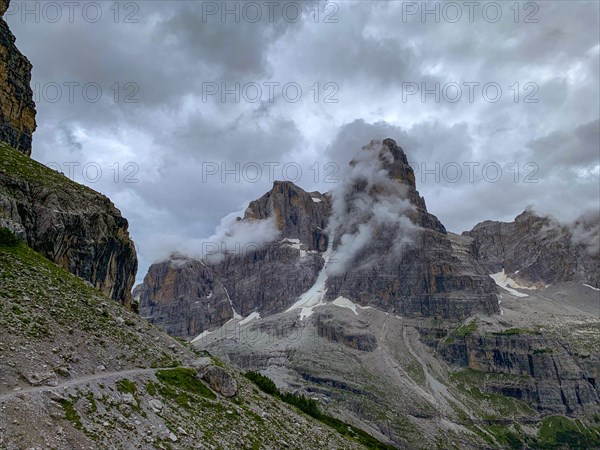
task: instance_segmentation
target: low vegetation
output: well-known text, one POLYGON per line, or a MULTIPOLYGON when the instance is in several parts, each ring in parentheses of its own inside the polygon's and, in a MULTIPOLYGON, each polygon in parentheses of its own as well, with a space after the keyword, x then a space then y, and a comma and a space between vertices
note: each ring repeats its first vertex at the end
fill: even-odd
POLYGON ((498 332, 497 332, 493 334, 502 335, 540 335, 541 333, 537 331, 533 330, 517 328, 511 328, 498 332))
POLYGON ((166 385, 179 389, 180 391, 179 395, 186 393, 190 393, 214 400, 217 396, 199 380, 194 369, 190 368, 180 368, 161 370, 156 372, 157 379, 166 385))

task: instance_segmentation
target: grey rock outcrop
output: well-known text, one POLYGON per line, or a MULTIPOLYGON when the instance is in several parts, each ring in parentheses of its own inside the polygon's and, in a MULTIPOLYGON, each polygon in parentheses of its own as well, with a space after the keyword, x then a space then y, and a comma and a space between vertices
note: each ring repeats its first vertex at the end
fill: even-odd
POLYGON ((600 399, 597 387, 597 375, 583 368, 577 358, 568 352, 560 342, 542 335, 526 333, 499 334, 475 334, 456 339, 450 344, 441 344, 438 348, 440 355, 452 364, 463 366, 481 373, 504 376, 493 377, 482 387, 487 391, 523 400, 537 408, 541 412, 557 414, 582 414, 586 407, 597 405, 600 399))
POLYGON ((222 368, 214 365, 209 365, 198 370, 199 376, 208 383, 211 388, 225 397, 232 397, 236 395, 238 391, 238 387, 235 378, 222 368))
POLYGON ((15 44, 15 38, 2 18, 9 5, 9 0, 0 0, 0 141, 6 142, 14 148, 28 156, 31 154, 32 140, 32 135, 36 128, 35 115, 36 113, 32 90, 30 86, 32 65, 28 60, 18 49, 15 44))
POLYGON ((275 181, 272 189, 257 200, 250 202, 244 216, 244 220, 275 218, 276 224, 283 237, 291 239, 299 239, 301 243, 307 246, 306 250, 314 250, 322 252, 327 249, 328 238, 325 230, 330 215, 331 207, 329 196, 316 192, 307 193, 291 182, 283 181, 275 181))
POLYGON ((233 312, 226 289, 218 279, 213 270, 199 261, 182 257, 178 257, 162 263, 152 265, 144 279, 143 284, 136 288, 136 293, 140 298, 140 315, 163 329, 171 335, 183 337, 194 337, 210 327, 223 324, 233 317, 233 312))
POLYGON ((515 218, 513 222, 486 221, 478 224, 471 230, 462 234, 473 238, 476 257, 489 273, 495 273, 503 270, 514 279, 525 285, 545 285, 570 281, 576 281, 596 287, 600 287, 600 257, 597 246, 598 232, 598 217, 593 215, 578 221, 571 226, 562 225, 552 218, 540 216, 530 210, 526 210, 515 218), (589 241, 595 238, 596 242, 590 245, 589 241), (580 239, 587 234, 589 239, 580 239))
POLYGON ((313 284, 323 266, 323 258, 319 252, 310 252, 300 249, 284 240, 277 243, 269 244, 262 248, 248 253, 227 258, 213 268, 219 276, 229 293, 234 307, 238 313, 244 316, 256 311, 263 315, 273 314, 284 310, 293 304, 301 294, 307 291, 313 284))
POLYGON ((373 352, 377 347, 377 340, 374 334, 368 331, 368 324, 352 324, 330 313, 320 313, 315 317, 318 336, 324 337, 333 342, 339 342, 351 348, 367 352, 373 352))

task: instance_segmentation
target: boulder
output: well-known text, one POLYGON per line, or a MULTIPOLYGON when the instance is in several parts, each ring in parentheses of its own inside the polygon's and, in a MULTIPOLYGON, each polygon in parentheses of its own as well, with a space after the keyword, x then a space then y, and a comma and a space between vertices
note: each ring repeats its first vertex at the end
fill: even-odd
POLYGON ((236 380, 224 369, 214 365, 200 368, 198 370, 199 377, 206 381, 212 389, 225 397, 232 397, 237 394, 238 388, 236 380))

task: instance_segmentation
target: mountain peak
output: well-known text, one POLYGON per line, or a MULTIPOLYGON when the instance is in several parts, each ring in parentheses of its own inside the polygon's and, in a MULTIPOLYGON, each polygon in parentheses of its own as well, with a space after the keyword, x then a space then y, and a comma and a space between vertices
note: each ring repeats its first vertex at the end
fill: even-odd
POLYGON ((330 202, 328 197, 318 192, 307 192, 290 181, 275 181, 272 189, 258 199, 251 202, 245 212, 243 220, 261 220, 274 218, 283 238, 299 239, 302 244, 306 245, 308 250, 326 251, 327 245, 327 236, 324 231, 326 227, 331 208, 330 202))

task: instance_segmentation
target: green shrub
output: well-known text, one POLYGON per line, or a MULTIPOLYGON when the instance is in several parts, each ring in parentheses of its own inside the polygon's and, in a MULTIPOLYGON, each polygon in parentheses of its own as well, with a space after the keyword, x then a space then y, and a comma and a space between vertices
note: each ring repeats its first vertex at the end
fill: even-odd
POLYGON ((253 371, 249 371, 244 374, 246 378, 247 378, 254 383, 264 392, 268 394, 276 396, 280 396, 280 392, 273 381, 269 378, 263 375, 258 372, 253 371))
POLYGON ((6 228, 0 228, 0 247, 14 247, 18 246, 22 241, 10 231, 6 228))
POLYGON ((71 400, 67 399, 59 399, 59 403, 62 407, 65 414, 65 418, 71 422, 76 429, 82 429, 82 425, 80 417, 75 409, 74 404, 71 400))
POLYGON ((551 416, 546 418, 542 421, 538 431, 538 436, 540 440, 538 449, 560 449, 564 448, 581 449, 600 448, 600 435, 596 429, 585 427, 580 421, 576 420, 575 421, 563 416, 551 416))
POLYGON ((477 331, 478 327, 477 322, 475 321, 470 322, 470 323, 459 326, 452 334, 455 336, 460 337, 464 337, 473 333, 477 331))
POLYGON ((117 380, 116 384, 118 391, 124 393, 129 393, 133 395, 137 393, 137 388, 135 383, 128 379, 123 379, 118 381, 117 380))

